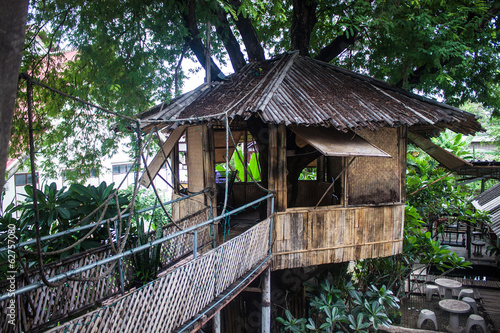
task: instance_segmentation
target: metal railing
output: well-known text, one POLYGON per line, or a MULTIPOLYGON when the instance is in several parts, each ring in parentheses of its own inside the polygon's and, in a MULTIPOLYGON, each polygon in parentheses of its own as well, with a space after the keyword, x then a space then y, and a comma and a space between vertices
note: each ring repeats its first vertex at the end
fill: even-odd
MULTIPOLYGON (((100 266, 104 265, 131 255, 138 252, 143 251, 152 247, 163 243, 185 234, 192 233, 194 240, 198 237, 198 229, 209 225, 214 224, 218 221, 244 210, 249 207, 253 206, 263 201, 274 197, 274 194, 268 194, 268 195, 244 205, 231 211, 191 227, 164 237, 151 241, 147 244, 142 245, 98 261, 66 272, 46 279, 51 283, 54 283, 68 278, 71 276, 76 275, 100 266)), ((12 292, 6 293, 0 296, 0 301, 13 297, 44 286, 44 282, 40 281, 20 288, 12 292)), ((193 240, 193 256, 197 251, 197 242, 193 240)), ((187 199, 185 197, 174 200, 175 201, 179 201, 179 199, 187 199)), ((270 239, 272 236, 272 230, 270 233, 270 239)), ((205 192, 203 191, 196 193, 199 194, 205 192)))

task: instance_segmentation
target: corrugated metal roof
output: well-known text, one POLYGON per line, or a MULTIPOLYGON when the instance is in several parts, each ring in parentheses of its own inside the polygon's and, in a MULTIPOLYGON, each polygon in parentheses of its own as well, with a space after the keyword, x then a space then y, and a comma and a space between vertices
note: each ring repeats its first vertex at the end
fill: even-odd
POLYGON ((490 226, 493 232, 500 238, 500 184, 497 184, 473 199, 472 203, 477 210, 489 212, 491 217, 491 222, 490 226))
POLYGON ((438 129, 449 128, 457 133, 472 134, 482 129, 475 116, 450 106, 402 90, 383 82, 325 63, 293 53, 287 53, 276 59, 248 64, 239 72, 230 76, 223 83, 213 83, 210 89, 204 85, 171 101, 168 105, 159 105, 140 115, 144 127, 154 124, 177 122, 181 123, 222 120, 226 113, 231 119, 239 116, 246 120, 257 112, 264 122, 277 124, 333 127, 340 131, 354 130, 362 128, 376 129, 380 127, 419 126, 429 132, 438 129))

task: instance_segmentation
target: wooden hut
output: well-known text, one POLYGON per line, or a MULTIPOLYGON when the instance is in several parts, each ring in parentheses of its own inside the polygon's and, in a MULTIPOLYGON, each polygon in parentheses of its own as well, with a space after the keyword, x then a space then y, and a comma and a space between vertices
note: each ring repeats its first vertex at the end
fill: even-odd
MULTIPOLYGON (((262 195, 262 187, 275 194, 275 208, 272 270, 394 255, 402 250, 405 193, 406 147, 409 132, 417 136, 434 135, 447 128, 463 134, 472 134, 482 129, 474 115, 399 89, 377 80, 293 53, 287 53, 268 61, 251 63, 224 81, 202 86, 171 101, 154 107, 141 115, 143 131, 167 131, 170 136, 142 179, 146 187, 170 154, 176 172, 177 141, 184 135, 187 143, 187 191, 194 192, 207 188, 222 191, 227 189, 216 186, 215 165, 231 158, 238 143, 245 149, 253 141, 259 152, 261 181, 255 182, 247 176, 232 184, 227 203, 234 207, 243 205, 262 195), (302 180, 298 178, 305 168, 313 168, 314 179, 302 180)), ((176 210, 179 216, 200 207, 183 207, 176 210)), ((247 162, 247 151, 237 156, 247 162)), ((176 191, 180 190, 181 184, 175 183, 176 191)))

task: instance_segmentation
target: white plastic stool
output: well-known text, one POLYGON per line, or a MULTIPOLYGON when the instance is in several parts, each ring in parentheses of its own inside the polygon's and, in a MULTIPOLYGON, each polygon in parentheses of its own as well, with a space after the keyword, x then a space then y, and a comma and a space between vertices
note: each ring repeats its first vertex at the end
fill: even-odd
POLYGON ((466 333, 469 333, 472 327, 476 325, 478 325, 482 327, 484 333, 486 333, 488 332, 486 324, 484 318, 478 315, 473 314, 471 315, 470 315, 467 321, 466 328, 466 333))
POLYGON ((474 291, 471 289, 461 289, 459 293, 458 298, 460 301, 463 297, 467 297, 474 298, 474 291))
POLYGON ((438 296, 438 298, 440 298, 439 287, 435 285, 426 285, 425 294, 426 292, 426 299, 429 303, 431 301, 433 294, 439 295, 438 296))
POLYGON ((467 297, 463 297, 462 301, 470 305, 472 309, 474 314, 477 314, 478 312, 476 301, 473 298, 469 297, 465 296, 467 297))
POLYGON ((430 320, 434 323, 436 331, 438 328, 437 319, 435 314, 433 311, 426 309, 422 309, 419 315, 417 323, 418 328, 420 329, 425 320, 430 320))

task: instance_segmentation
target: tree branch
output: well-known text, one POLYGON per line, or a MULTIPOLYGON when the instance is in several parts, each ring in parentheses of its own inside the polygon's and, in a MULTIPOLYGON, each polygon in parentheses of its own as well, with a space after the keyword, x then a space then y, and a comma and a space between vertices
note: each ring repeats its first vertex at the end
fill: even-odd
POLYGON ((350 46, 354 44, 355 41, 359 39, 359 35, 358 31, 354 31, 353 35, 350 35, 348 39, 346 33, 336 38, 328 45, 323 48, 318 54, 315 59, 326 62, 329 62, 334 59, 346 49, 350 46))
MULTIPOLYGON (((400 81, 396 83, 396 86, 401 88, 407 85, 415 85, 420 83, 423 75, 428 74, 435 74, 442 68, 446 66, 458 57, 451 57, 447 59, 442 61, 441 61, 439 65, 430 67, 428 63, 425 64, 419 67, 412 73, 406 78, 401 79, 400 81)), ((493 18, 499 14, 500 10, 500 2, 495 2, 482 18, 480 22, 475 30, 475 33, 479 33, 490 23, 493 18)), ((477 19, 479 15, 470 13, 472 14, 467 17, 467 20, 464 25, 464 26, 477 19)))

